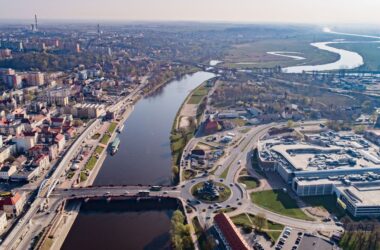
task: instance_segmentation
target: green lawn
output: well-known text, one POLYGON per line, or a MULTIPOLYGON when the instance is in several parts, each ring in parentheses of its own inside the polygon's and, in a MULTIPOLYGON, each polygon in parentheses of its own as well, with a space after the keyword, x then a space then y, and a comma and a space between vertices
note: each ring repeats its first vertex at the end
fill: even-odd
POLYGON ((253 225, 246 214, 244 213, 231 217, 232 222, 237 226, 253 226, 253 225))
MULTIPOLYGON (((254 216, 255 215, 242 213, 233 217, 231 217, 231 219, 236 226, 247 227, 252 227, 255 225, 251 222, 254 222, 254 216)), ((276 241, 280 235, 284 227, 284 225, 276 223, 271 221, 267 221, 267 226, 262 230, 266 233, 271 237, 273 241, 276 241), (270 231, 272 230, 277 230, 275 231, 270 231)))
POLYGON ((256 178, 249 176, 242 176, 238 178, 238 182, 244 184, 246 187, 246 189, 253 189, 258 187, 259 186, 259 182, 256 178))
POLYGON ((196 171, 192 170, 187 170, 189 169, 185 170, 184 169, 183 176, 184 180, 189 180, 195 177, 196 175, 196 171))
POLYGON ((333 195, 330 195, 326 196, 318 196, 302 197, 303 201, 315 207, 320 207, 326 210, 331 214, 333 214, 339 218, 343 217, 346 214, 344 209, 340 207, 338 203, 337 202, 337 198, 333 195))
POLYGON ((103 151, 104 147, 100 146, 98 146, 96 147, 94 152, 100 155, 103 151))
POLYGON ((196 89, 192 94, 189 99, 187 103, 190 104, 199 104, 203 98, 207 95, 208 91, 208 88, 203 85, 202 85, 196 89))
POLYGON ((225 178, 227 177, 230 166, 228 166, 222 173, 220 176, 220 178, 226 179, 225 178))
POLYGON ((85 172, 83 171, 81 171, 80 174, 80 182, 86 181, 87 180, 87 176, 85 172))
POLYGON ((281 190, 266 190, 268 191, 255 192, 251 194, 251 200, 256 204, 271 211, 276 213, 294 218, 311 221, 313 219, 307 216, 298 206, 295 200, 294 200, 285 192, 281 190))
POLYGON ((103 143, 101 144, 107 145, 108 141, 109 141, 110 137, 108 134, 104 134, 101 140, 100 139, 100 143, 103 143))
POLYGON ((91 171, 94 167, 96 165, 97 159, 94 155, 92 155, 85 165, 85 169, 87 169, 91 171))
POLYGON ((109 126, 107 131, 111 134, 114 132, 118 124, 119 123, 113 122, 109 125, 109 126))

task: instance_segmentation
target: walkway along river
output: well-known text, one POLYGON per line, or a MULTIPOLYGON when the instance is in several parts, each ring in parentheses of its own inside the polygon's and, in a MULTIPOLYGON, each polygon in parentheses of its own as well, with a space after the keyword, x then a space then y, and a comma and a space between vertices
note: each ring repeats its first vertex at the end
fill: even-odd
MULTIPOLYGON (((171 163, 170 133, 174 119, 181 105, 189 93, 203 82, 215 75, 204 71, 193 74, 185 76, 181 79, 172 81, 152 95, 141 100, 137 103, 133 112, 125 123, 125 127, 120 136, 121 141, 119 150, 114 156, 108 155, 93 185, 147 184, 158 185, 171 185, 171 163)), ((116 204, 119 209, 113 210, 115 204, 102 202, 98 203, 84 204, 64 244, 62 249, 92 249, 96 248, 107 249, 165 249, 169 244, 170 217, 175 207, 165 209, 151 208, 147 211, 128 211, 126 203, 116 204)))

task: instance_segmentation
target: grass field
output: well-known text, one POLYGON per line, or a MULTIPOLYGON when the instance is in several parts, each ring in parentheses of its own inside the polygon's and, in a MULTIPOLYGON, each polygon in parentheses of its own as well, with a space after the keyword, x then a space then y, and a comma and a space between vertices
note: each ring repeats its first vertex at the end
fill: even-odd
POLYGON ((306 215, 298 206, 295 200, 294 200, 285 192, 281 190, 266 190, 268 191, 255 192, 251 194, 251 200, 256 204, 271 211, 276 213, 294 218, 311 221, 313 219, 306 215))
POLYGON ((200 86, 192 93, 192 94, 190 98, 187 103, 190 104, 199 104, 203 98, 207 95, 208 91, 208 88, 204 86, 204 84, 200 86))
MULTIPOLYGON (((271 237, 273 241, 276 241, 280 235, 284 227, 285 226, 271 221, 267 221, 266 227, 262 229, 271 237), (271 231, 274 230, 276 231, 271 231)), ((248 226, 253 227, 254 218, 255 216, 251 214, 245 214, 243 213, 236 216, 230 218, 236 226, 248 226)))
POLYGON ((257 42, 235 45, 227 52, 227 56, 222 60, 226 63, 222 65, 234 68, 242 68, 269 67, 280 66, 285 67, 303 64, 321 64, 333 62, 339 59, 339 55, 325 51, 320 50, 310 45, 313 39, 310 37, 301 37, 297 38, 269 39, 255 41, 257 42), (278 51, 299 52, 298 56, 301 56, 307 58, 304 60, 296 60, 289 58, 266 54, 271 51, 278 51))
POLYGON ((109 126, 107 131, 111 134, 115 131, 116 128, 118 123, 114 122, 112 122, 109 126))
POLYGON ((243 183, 246 187, 246 189, 253 189, 259 186, 259 182, 256 178, 249 176, 242 176, 238 178, 238 182, 243 183))
POLYGON ((104 144, 105 146, 107 144, 110 138, 111 137, 107 134, 104 134, 100 141, 100 143, 104 144))
POLYGON ((96 147, 94 152, 98 154, 101 154, 103 152, 104 148, 105 147, 99 146, 96 147))

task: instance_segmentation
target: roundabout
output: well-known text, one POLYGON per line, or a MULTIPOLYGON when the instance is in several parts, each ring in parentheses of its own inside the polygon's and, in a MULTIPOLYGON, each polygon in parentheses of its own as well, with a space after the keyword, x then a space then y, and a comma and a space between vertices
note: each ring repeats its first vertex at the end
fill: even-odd
POLYGON ((227 201, 231 196, 232 191, 231 190, 228 186, 223 184, 224 183, 209 181, 203 181, 196 184, 191 187, 191 194, 197 199, 205 203, 221 203, 227 201))

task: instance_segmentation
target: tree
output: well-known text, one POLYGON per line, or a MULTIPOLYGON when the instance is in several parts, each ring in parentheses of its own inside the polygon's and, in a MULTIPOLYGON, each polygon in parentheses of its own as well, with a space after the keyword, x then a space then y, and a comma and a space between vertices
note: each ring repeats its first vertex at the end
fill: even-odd
POLYGON ((171 219, 171 240, 173 249, 177 250, 181 250, 194 249, 193 244, 190 232, 190 228, 189 225, 185 225, 185 218, 183 214, 180 210, 176 210, 173 214, 172 218, 171 219))
POLYGON ((266 215, 263 213, 259 213, 254 217, 254 221, 253 222, 256 227, 258 231, 262 231, 263 229, 267 227, 267 222, 266 215))
POLYGON ((288 128, 292 128, 294 126, 294 122, 292 120, 288 120, 287 122, 287 126, 288 128))

